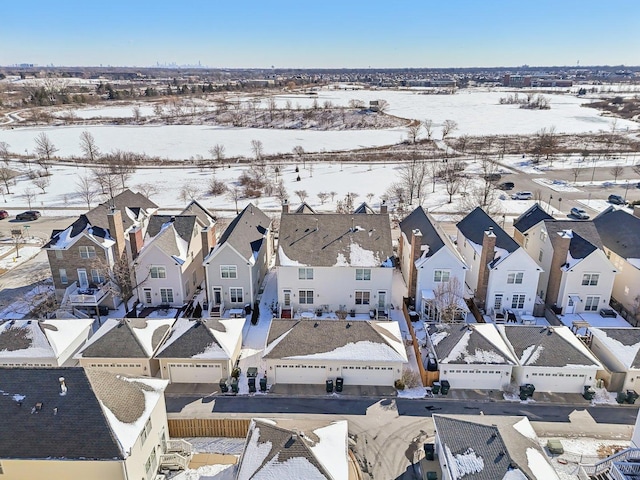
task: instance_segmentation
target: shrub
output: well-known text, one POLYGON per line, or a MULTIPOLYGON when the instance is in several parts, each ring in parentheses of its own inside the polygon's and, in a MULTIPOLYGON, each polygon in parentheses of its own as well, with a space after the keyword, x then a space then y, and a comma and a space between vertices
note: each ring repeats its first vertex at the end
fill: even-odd
POLYGON ((422 386, 422 383, 420 375, 418 372, 405 368, 402 373, 401 380, 400 380, 405 387, 410 388, 414 388, 422 386))
POLYGON ((403 390, 405 389, 405 385, 402 379, 398 379, 394 381, 394 386, 396 390, 403 390))

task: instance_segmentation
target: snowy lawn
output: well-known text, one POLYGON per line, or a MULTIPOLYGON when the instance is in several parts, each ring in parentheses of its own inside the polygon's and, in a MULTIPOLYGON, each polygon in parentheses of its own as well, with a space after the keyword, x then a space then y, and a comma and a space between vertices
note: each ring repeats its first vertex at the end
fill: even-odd
POLYGON ((0 271, 4 271, 9 270, 15 267, 24 263, 32 258, 38 254, 41 250, 40 246, 28 246, 22 245, 19 249, 18 256, 15 250, 0 260, 0 271))
MULTIPOLYGON (((586 313, 560 315, 559 318, 563 324, 570 328, 572 327, 574 321, 587 321, 591 327, 632 327, 628 322, 618 315, 616 318, 606 318, 602 317, 596 312, 586 313)), ((586 333, 586 328, 581 328, 575 333, 582 335, 586 333)))

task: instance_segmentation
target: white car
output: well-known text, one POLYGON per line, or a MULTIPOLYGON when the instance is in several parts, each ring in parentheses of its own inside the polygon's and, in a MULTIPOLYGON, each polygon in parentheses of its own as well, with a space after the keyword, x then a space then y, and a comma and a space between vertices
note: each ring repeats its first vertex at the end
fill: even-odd
POLYGON ((520 191, 522 192, 517 192, 510 197, 515 200, 529 200, 533 198, 533 196, 532 192, 526 191, 520 191))

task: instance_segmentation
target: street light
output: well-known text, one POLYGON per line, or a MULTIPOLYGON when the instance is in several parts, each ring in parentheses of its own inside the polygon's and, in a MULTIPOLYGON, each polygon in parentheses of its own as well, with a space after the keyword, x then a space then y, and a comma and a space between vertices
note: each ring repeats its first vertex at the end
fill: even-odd
POLYGON ((558 209, 561 210, 561 206, 562 198, 558 198, 558 203, 559 205, 558 209))
POLYGON ((627 178, 626 183, 625 190, 624 201, 626 205, 626 200, 629 186, 629 182, 627 178))
POLYGON ((552 207, 551 202, 553 198, 554 197, 550 194, 548 205, 549 205, 549 213, 551 213, 552 209, 552 207))

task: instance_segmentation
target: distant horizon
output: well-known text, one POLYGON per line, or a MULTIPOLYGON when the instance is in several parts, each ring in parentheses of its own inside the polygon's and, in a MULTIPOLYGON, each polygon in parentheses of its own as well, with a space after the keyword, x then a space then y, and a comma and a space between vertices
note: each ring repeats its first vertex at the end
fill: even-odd
POLYGON ((240 4, 194 0, 187 5, 171 0, 144 1, 112 0, 107 6, 78 0, 65 0, 52 7, 49 0, 33 0, 29 2, 4 2, 2 11, 4 22, 0 34, 0 65, 27 64, 67 66, 131 66, 135 68, 152 68, 156 64, 206 65, 210 68, 229 69, 265 68, 332 69, 378 69, 413 68, 407 65, 424 65, 416 68, 488 68, 481 65, 636 65, 640 48, 640 3, 636 0, 611 0, 605 4, 595 0, 538 0, 534 5, 500 0, 481 2, 475 0, 382 2, 325 0, 314 4, 301 4, 286 0, 271 2, 248 0, 240 4))

